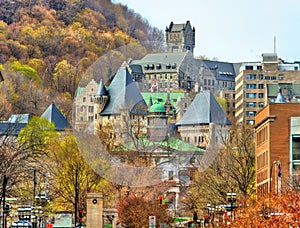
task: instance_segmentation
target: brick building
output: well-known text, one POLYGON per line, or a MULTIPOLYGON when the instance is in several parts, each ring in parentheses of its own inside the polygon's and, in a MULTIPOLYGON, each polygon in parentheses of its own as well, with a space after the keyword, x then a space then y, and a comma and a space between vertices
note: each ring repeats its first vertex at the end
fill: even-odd
POLYGON ((256 150, 256 179, 257 193, 262 194, 271 192, 276 193, 282 191, 287 185, 294 185, 299 180, 300 170, 300 103, 280 103, 285 101, 284 100, 281 93, 279 93, 277 101, 278 103, 271 103, 258 112, 255 118, 256 150), (280 169, 282 173, 278 173, 280 169))

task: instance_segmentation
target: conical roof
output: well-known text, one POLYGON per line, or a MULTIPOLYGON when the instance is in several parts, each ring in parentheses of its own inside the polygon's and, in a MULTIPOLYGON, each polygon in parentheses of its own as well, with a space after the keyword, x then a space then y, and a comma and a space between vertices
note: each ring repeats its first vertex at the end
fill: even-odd
POLYGON ((96 95, 101 96, 107 96, 108 94, 108 93, 104 85, 103 80, 104 79, 101 79, 99 84, 98 89, 96 93, 96 95))
POLYGON ((121 67, 116 74, 108 88, 108 93, 110 97, 109 103, 106 107, 101 113, 101 115, 107 115, 120 114, 120 109, 125 108, 129 110, 131 114, 141 114, 146 112, 147 106, 140 92, 132 78, 132 77, 126 67, 121 67))
POLYGON ((193 101, 181 119, 176 125, 184 125, 203 124, 207 124, 212 123, 222 125, 230 125, 230 122, 222 109, 211 92, 207 90, 201 92, 197 94, 193 101))
POLYGON ((53 122, 55 124, 55 128, 57 131, 61 131, 67 129, 65 128, 70 128, 70 124, 69 123, 65 117, 59 110, 53 102, 52 104, 48 106, 48 107, 45 111, 45 112, 40 116, 46 118, 49 122, 53 122))
POLYGON ((278 93, 276 100, 275 99, 275 103, 286 103, 286 99, 284 97, 282 93, 282 89, 280 87, 278 93))

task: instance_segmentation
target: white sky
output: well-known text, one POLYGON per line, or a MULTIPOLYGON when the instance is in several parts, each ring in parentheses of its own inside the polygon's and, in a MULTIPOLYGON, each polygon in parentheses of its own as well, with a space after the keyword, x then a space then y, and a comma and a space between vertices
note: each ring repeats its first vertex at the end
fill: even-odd
POLYGON ((255 61, 261 61, 261 53, 274 53, 274 37, 276 37, 276 51, 279 57, 286 61, 292 62, 300 60, 300 0, 193 0, 153 0, 149 1, 143 0, 112 0, 113 3, 119 3, 126 5, 136 13, 140 14, 144 18, 153 26, 165 31, 166 26, 169 26, 171 21, 175 23, 184 23, 189 20, 191 24, 196 29, 196 39, 195 56, 204 55, 210 59, 216 58, 220 61, 236 62, 255 61))

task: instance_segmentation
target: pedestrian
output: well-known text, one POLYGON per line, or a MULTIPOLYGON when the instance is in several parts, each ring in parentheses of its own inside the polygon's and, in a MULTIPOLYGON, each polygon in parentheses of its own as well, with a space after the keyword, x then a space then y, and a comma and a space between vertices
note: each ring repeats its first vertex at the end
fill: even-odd
POLYGON ((197 227, 198 216, 196 211, 194 211, 193 218, 194 224, 194 228, 198 228, 197 227))

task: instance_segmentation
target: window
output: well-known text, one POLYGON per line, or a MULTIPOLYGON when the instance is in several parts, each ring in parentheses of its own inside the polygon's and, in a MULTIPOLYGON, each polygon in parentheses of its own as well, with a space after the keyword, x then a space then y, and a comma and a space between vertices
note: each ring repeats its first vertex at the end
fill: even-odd
POLYGON ((258 89, 263 89, 264 88, 264 84, 258 84, 258 89))
POLYGON ((246 122, 249 124, 250 125, 254 125, 254 120, 250 120, 246 122))
POLYGON ((293 135, 292 138, 292 170, 293 174, 300 174, 300 136, 298 135, 293 135))
POLYGON ((263 98, 264 97, 264 93, 259 93, 258 96, 258 98, 263 98))
POLYGON ((246 66, 246 70, 253 70, 253 66, 246 66))
POLYGON ((230 94, 226 93, 225 96, 226 99, 229 99, 230 98, 230 94))
POLYGON ((263 80, 264 79, 264 75, 263 74, 259 74, 258 76, 259 80, 263 80))
POLYGON ((250 111, 245 114, 250 117, 254 117, 256 113, 255 111, 250 111))
POLYGON ((255 80, 256 78, 256 74, 247 74, 246 77, 247 80, 255 80))
POLYGON ((215 82, 216 81, 212 80, 212 86, 214 86, 215 82))
POLYGON ((94 112, 94 107, 93 106, 89 106, 88 109, 88 110, 90 113, 94 112))
POLYGON ((275 76, 271 76, 271 80, 277 80, 277 77, 275 76))
POLYGON ((246 87, 248 89, 256 89, 256 84, 247 84, 246 87))
POLYGON ((246 96, 248 98, 256 98, 256 93, 247 93, 246 96))
POLYGON ((207 83, 205 78, 204 81, 204 85, 208 84, 207 83))
POLYGON ((260 108, 264 107, 264 102, 259 102, 258 105, 260 108))
POLYGON ((270 80, 270 76, 265 76, 265 80, 270 80))
POLYGON ((88 119, 91 123, 92 122, 94 118, 92 117, 94 116, 89 116, 88 119))
POLYGON ((262 70, 262 66, 257 66, 257 70, 262 70))
POLYGON ((246 107, 256 107, 256 103, 254 102, 247 102, 246 105, 246 107))
POLYGON ((86 102, 86 97, 83 97, 83 102, 86 102))
POLYGON ((212 84, 211 83, 211 80, 209 78, 208 80, 208 85, 212 84))
POLYGON ((284 80, 284 75, 283 74, 279 74, 278 76, 278 80, 284 80))

